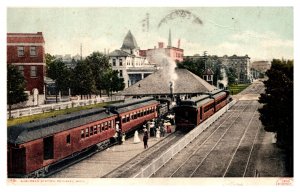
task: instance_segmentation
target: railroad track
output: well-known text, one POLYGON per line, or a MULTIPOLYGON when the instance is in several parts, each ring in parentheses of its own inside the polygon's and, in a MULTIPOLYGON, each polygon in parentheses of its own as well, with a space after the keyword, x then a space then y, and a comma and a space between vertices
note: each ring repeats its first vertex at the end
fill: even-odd
POLYGON ((209 128, 199 136, 179 154, 172 159, 166 166, 157 171, 153 177, 203 177, 216 176, 220 177, 225 176, 232 176, 232 173, 235 174, 231 165, 236 163, 237 159, 233 157, 242 154, 239 146, 248 146, 248 142, 252 142, 252 146, 249 150, 250 152, 246 159, 246 167, 241 176, 245 176, 247 168, 249 164, 251 154, 253 150, 253 146, 258 133, 259 128, 254 129, 255 135, 254 133, 255 138, 244 143, 246 136, 253 135, 253 128, 249 134, 249 126, 255 115, 256 115, 257 105, 253 105, 253 101, 243 101, 238 103, 234 106, 216 122, 209 128), (247 119, 241 117, 242 112, 250 113, 252 114, 247 116, 249 124, 245 128, 241 129, 235 124, 239 121, 240 122, 247 119), (239 140, 232 139, 232 144, 225 144, 232 133, 239 136, 239 140), (231 156, 219 150, 224 146, 228 148, 228 152, 231 156), (214 164, 218 159, 222 159, 224 161, 218 161, 218 163, 214 164), (216 168, 223 171, 215 171, 216 168))
POLYGON ((184 134, 180 132, 176 132, 172 134, 171 134, 150 148, 137 155, 116 169, 102 177, 107 178, 128 178, 130 177, 140 170, 140 169, 148 164, 154 159, 159 156, 165 151, 172 145, 182 138, 184 134))

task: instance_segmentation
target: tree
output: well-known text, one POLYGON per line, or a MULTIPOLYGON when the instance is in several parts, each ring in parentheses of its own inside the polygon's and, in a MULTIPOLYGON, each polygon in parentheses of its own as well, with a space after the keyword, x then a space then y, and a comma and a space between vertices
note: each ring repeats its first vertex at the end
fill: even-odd
POLYGON ((25 92, 25 80, 23 76, 16 67, 12 65, 8 65, 7 68, 8 69, 7 74, 7 103, 9 106, 9 118, 11 118, 11 108, 13 104, 16 104, 22 102, 27 101, 28 97, 28 96, 25 92))
POLYGON ((237 75, 236 69, 231 67, 227 67, 229 68, 226 68, 226 71, 228 79, 228 84, 230 85, 236 83, 237 75))
POLYGON ((103 89, 103 84, 105 84, 105 82, 103 82, 103 77, 106 72, 110 69, 109 60, 108 56, 105 55, 99 52, 94 52, 86 58, 85 61, 90 67, 92 70, 93 78, 95 82, 95 87, 98 91, 100 94, 100 98, 101 96, 101 89, 103 89))
POLYGON ((57 101, 57 96, 60 90, 61 91, 67 91, 70 86, 70 71, 65 64, 66 63, 63 63, 61 59, 54 59, 56 60, 51 60, 47 65, 47 76, 55 81, 56 97, 56 103, 57 101))
POLYGON ((109 97, 111 93, 112 94, 113 91, 119 91, 124 89, 125 88, 124 79, 118 77, 118 71, 115 71, 111 69, 108 69, 103 75, 103 87, 106 91, 106 92, 109 97))
POLYGON ((78 61, 78 62, 72 73, 71 80, 71 87, 73 91, 73 94, 76 94, 81 95, 81 100, 83 95, 91 95, 92 92, 95 91, 95 85, 92 70, 91 68, 86 62, 82 61, 78 61))
POLYGON ((260 119, 263 125, 265 130, 269 132, 273 132, 277 134, 277 145, 285 150, 287 154, 287 169, 292 176, 293 174, 293 61, 280 60, 274 59, 271 64, 271 67, 266 73, 268 80, 264 81, 265 87, 265 93, 260 95, 259 102, 265 105, 259 110, 260 114, 260 119))
POLYGON ((183 68, 188 70, 200 77, 202 78, 204 70, 205 70, 205 61, 202 59, 196 59, 198 60, 191 59, 187 58, 189 59, 186 59, 181 62, 177 63, 177 67, 179 68, 183 68))

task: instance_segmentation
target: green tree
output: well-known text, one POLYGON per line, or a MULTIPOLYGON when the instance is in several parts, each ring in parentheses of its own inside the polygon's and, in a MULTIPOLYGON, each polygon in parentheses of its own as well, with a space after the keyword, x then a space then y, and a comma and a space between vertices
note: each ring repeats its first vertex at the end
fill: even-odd
POLYGON ((237 78, 237 74, 236 69, 231 67, 227 67, 226 70, 227 75, 228 79, 228 84, 231 85, 235 83, 237 78))
POLYGON ((23 76, 18 70, 15 66, 11 65, 7 65, 7 104, 9 107, 9 118, 11 118, 11 109, 13 104, 16 104, 22 102, 27 101, 28 97, 28 96, 25 92, 25 80, 23 76))
POLYGON ((200 77, 202 78, 204 70, 205 70, 205 61, 202 59, 193 59, 187 58, 189 59, 185 59, 181 62, 178 62, 177 65, 178 68, 183 68, 188 70, 200 77))
POLYGON ((95 87, 98 93, 100 93, 100 98, 101 96, 101 89, 105 88, 102 86, 105 84, 103 77, 106 72, 110 69, 109 60, 108 56, 105 55, 99 52, 94 52, 86 58, 85 61, 90 67, 92 70, 93 78, 95 83, 95 87))
POLYGON ((124 89, 125 88, 124 79, 118 77, 118 71, 115 71, 111 69, 108 69, 103 75, 103 87, 106 91, 107 95, 109 96, 111 95, 113 91, 119 91, 124 89))
POLYGON ((70 86, 70 69, 68 69, 66 65, 62 61, 61 59, 54 59, 56 60, 51 60, 47 65, 47 76, 55 81, 56 97, 56 103, 57 101, 57 96, 60 90, 61 91, 67 91, 70 86))
POLYGON ((47 52, 45 56, 46 60, 46 66, 47 66, 51 63, 56 59, 55 56, 52 55, 48 53, 47 52))
POLYGON ((284 148, 287 154, 287 169, 291 176, 293 175, 293 61, 290 61, 274 59, 271 64, 271 68, 266 73, 268 80, 264 81, 265 87, 265 93, 260 95, 259 102, 265 105, 259 110, 260 114, 260 119, 266 131, 273 132, 277 133, 277 142, 278 146, 284 148))
POLYGON ((78 62, 72 73, 71 78, 71 82, 72 94, 82 95, 81 96, 81 100, 83 95, 89 95, 89 97, 94 90, 95 92, 95 85, 92 70, 91 68, 86 62, 82 61, 78 61, 78 62))

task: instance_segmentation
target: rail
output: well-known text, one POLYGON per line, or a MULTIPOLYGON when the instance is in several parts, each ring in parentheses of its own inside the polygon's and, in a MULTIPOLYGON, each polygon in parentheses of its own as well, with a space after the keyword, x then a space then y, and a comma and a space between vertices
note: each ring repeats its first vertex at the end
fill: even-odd
MULTIPOLYGON (((88 105, 101 103, 105 102, 122 100, 124 98, 118 97, 107 98, 109 97, 105 98, 99 98, 84 100, 75 100, 66 102, 51 104, 47 104, 35 107, 31 107, 22 109, 12 110, 11 113, 12 118, 16 118, 20 117, 33 115, 51 111, 65 109, 88 105)), ((9 112, 7 112, 7 120, 9 117, 9 112)))
POLYGON ((224 107, 208 119, 201 124, 196 127, 182 138, 173 145, 166 151, 157 158, 153 160, 150 164, 142 168, 141 169, 138 173, 133 176, 135 178, 148 178, 152 175, 164 165, 171 159, 187 145, 206 129, 208 127, 227 111, 236 103, 236 100, 233 100, 233 101, 229 103, 224 107))

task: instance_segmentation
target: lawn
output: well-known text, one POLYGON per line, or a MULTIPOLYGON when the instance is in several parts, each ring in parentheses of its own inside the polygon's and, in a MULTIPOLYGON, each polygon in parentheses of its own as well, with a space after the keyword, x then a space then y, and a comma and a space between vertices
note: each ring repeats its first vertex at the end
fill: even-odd
POLYGON ((238 94, 239 93, 250 85, 251 84, 232 84, 234 85, 230 85, 229 88, 231 94, 234 95, 238 94))
POLYGON ((37 120, 53 116, 55 116, 70 113, 82 110, 96 108, 104 107, 105 106, 113 103, 120 102, 118 101, 115 101, 111 102, 101 103, 85 106, 83 106, 71 108, 66 109, 58 110, 42 113, 29 116, 26 116, 13 119, 8 119, 7 122, 7 126, 10 126, 28 122, 35 120, 37 120))

